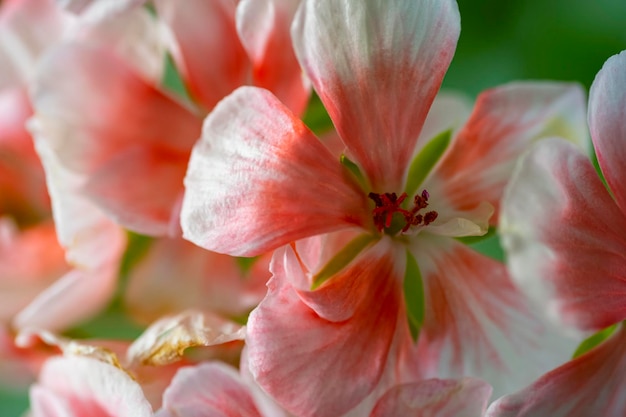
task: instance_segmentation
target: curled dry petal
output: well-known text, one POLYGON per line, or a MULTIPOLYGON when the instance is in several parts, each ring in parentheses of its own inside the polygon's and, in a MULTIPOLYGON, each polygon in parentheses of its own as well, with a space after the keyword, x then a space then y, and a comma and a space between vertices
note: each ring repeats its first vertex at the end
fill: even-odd
POLYGON ((245 327, 226 320, 212 314, 192 310, 173 316, 166 317, 152 324, 129 348, 127 354, 127 361, 131 364, 145 364, 162 365, 171 363, 181 359, 186 348, 201 346, 211 346, 245 339, 245 327))

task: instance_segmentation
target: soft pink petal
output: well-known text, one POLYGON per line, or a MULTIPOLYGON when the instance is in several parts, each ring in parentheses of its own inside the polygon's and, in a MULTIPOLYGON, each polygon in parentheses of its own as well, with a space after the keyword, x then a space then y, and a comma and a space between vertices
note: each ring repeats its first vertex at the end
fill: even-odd
POLYGON ((405 417, 482 417, 486 408, 492 389, 488 384, 480 380, 468 378, 457 380, 449 380, 431 379, 414 383, 399 385, 389 390, 378 402, 370 417, 400 416, 405 417))
POLYGON ((490 406, 487 413, 487 417, 588 417, 592 416, 619 417, 626 415, 626 380, 624 376, 626 372, 626 357, 624 347, 626 343, 626 332, 621 324, 617 331, 607 340, 589 352, 548 373, 526 388, 516 393, 501 398, 490 406))
POLYGON ((231 0, 185 0, 185 7, 180 7, 179 0, 155 0, 158 15, 171 27, 175 41, 173 56, 184 78, 192 96, 200 102, 207 110, 211 110, 221 99, 240 86, 246 84, 251 70, 251 64, 238 36, 235 23, 235 2, 231 0))
POLYGON ((170 386, 165 392, 164 396, 163 409, 157 412, 156 417, 174 417, 178 416, 193 417, 262 417, 258 410, 248 387, 244 384, 236 370, 219 362, 211 362, 192 367, 182 368, 175 376, 170 386))
POLYGON ((580 86, 573 84, 546 82, 517 82, 493 89, 480 95, 470 118, 454 139, 442 160, 424 186, 436 198, 444 200, 450 211, 461 212, 471 210, 486 200, 497 209, 490 223, 497 224, 499 203, 504 187, 509 179, 516 161, 529 146, 539 139, 551 136, 560 136, 579 144, 583 147, 587 138, 587 131, 584 121, 585 107, 584 94, 580 86))
POLYGON ((68 18, 56 6, 54 0, 5 0, 0 7, 0 89, 17 85, 24 85, 32 79, 38 59, 45 50, 60 40, 66 27, 69 23, 68 18))
POLYGON ((270 277, 269 268, 269 255, 264 256, 255 262, 251 269, 244 273, 236 258, 205 250, 181 239, 163 239, 154 242, 147 254, 130 270, 125 298, 127 307, 134 317, 144 322, 153 321, 165 314, 171 314, 190 308, 202 309, 233 317, 242 317, 260 302, 266 291, 265 284, 270 277))
POLYGON ((375 190, 381 192, 401 191, 408 164, 429 108, 436 94, 454 52, 459 32, 459 16, 456 2, 447 0, 414 0, 345 2, 312 0, 304 2, 296 17, 292 34, 297 55, 306 74, 324 103, 339 134, 365 172, 375 190))
POLYGON ((277 250, 272 265, 273 277, 268 284, 269 290, 267 297, 251 315, 248 324, 247 342, 250 368, 260 386, 288 410, 298 416, 321 416, 340 415, 359 404, 374 390, 384 371, 398 322, 398 317, 402 314, 401 275, 387 244, 383 243, 361 255, 346 269, 332 279, 338 283, 318 290, 318 294, 308 294, 312 298, 317 298, 317 307, 325 307, 322 298, 327 298, 327 306, 333 301, 341 305, 359 302, 357 307, 350 306, 351 315, 337 322, 324 319, 302 301, 297 291, 289 285, 287 274, 293 273, 299 262, 291 247, 277 250), (340 298, 356 294, 358 301, 340 298))
POLYGON ((626 51, 608 59, 596 77, 591 87, 589 101, 589 126, 599 163, 605 178, 622 212, 626 214, 626 188, 623 183, 626 178, 626 168, 624 162, 626 158, 626 51))
POLYGON ((292 20, 301 0, 244 0, 239 3, 237 10, 237 28, 243 45, 251 59, 253 84, 271 91, 289 108, 296 114, 302 114, 308 102, 310 86, 303 75, 293 49, 290 32, 292 20))
POLYGON ((440 91, 435 98, 431 106, 423 126, 419 139, 418 144, 422 146, 437 135, 449 130, 456 132, 464 125, 471 113, 472 109, 472 103, 469 98, 460 93, 451 91, 440 91))
POLYGON ((503 264, 476 252, 452 239, 420 235, 412 248, 423 278, 425 297, 425 316, 415 353, 416 367, 427 377, 457 378, 463 376, 471 376, 481 378, 493 385, 496 396, 524 386, 551 368, 567 360, 571 352, 568 342, 557 337, 533 314, 521 292, 514 286, 503 264))
POLYGON ((350 174, 316 137, 282 104, 268 91, 252 87, 242 87, 218 105, 205 121, 202 138, 194 148, 185 181, 186 189, 182 210, 181 219, 184 237, 207 249, 234 255, 253 256, 300 238, 371 222, 366 197, 350 174))
POLYGON ((587 157, 569 143, 555 139, 537 145, 523 160, 503 199, 503 211, 500 227, 511 273, 523 289, 529 292, 549 314, 568 326, 584 330, 600 329, 626 318, 626 262, 624 258, 626 251, 626 219, 605 188, 587 157))
POLYGON ((120 369, 106 363, 93 359, 81 357, 56 357, 47 361, 41 372, 38 383, 31 388, 30 399, 32 417, 135 417, 152 416, 151 406, 145 398, 139 385, 120 369))
POLYGON ((26 123, 32 112, 25 88, 16 87, 6 89, 0 92, 0 216, 12 216, 20 226, 30 225, 49 217, 50 203, 45 184, 44 172, 34 148, 32 139, 26 128, 26 123))
POLYGON ((183 189, 182 183, 185 166, 193 144, 200 134, 200 120, 189 111, 145 82, 120 60, 103 48, 94 48, 82 45, 69 45, 58 48, 43 63, 38 86, 35 90, 34 101, 38 131, 64 165, 94 180, 86 185, 89 193, 103 192, 97 199, 108 201, 105 207, 113 217, 128 222, 125 226, 147 234, 164 234, 172 231, 172 220, 177 214, 177 202, 183 189), (134 158, 138 166, 127 167, 134 158), (134 193, 138 190, 142 191, 138 197, 134 193))
POLYGON ((41 292, 50 285, 60 276, 67 272, 69 268, 65 260, 65 254, 58 242, 54 227, 51 222, 46 222, 22 231, 18 230, 14 224, 5 218, 0 218, 0 320, 8 321, 23 308, 27 305, 41 292))

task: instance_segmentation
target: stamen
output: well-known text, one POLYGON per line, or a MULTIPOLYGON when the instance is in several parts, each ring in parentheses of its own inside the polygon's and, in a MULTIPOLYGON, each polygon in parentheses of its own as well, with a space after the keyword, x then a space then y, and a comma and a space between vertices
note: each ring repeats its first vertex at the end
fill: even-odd
POLYGON ((421 225, 426 226, 435 221, 438 215, 437 211, 430 211, 423 215, 418 213, 429 205, 428 200, 430 196, 427 190, 423 190, 420 194, 416 195, 413 200, 413 207, 409 210, 402 208, 401 205, 408 196, 404 192, 398 197, 396 193, 385 193, 379 194, 371 192, 367 196, 374 201, 375 207, 372 212, 374 223, 378 231, 390 234, 394 234, 400 231, 403 233, 408 231, 413 226, 417 226, 421 225), (394 214, 399 213, 402 217, 397 218, 396 222, 393 223, 394 214), (404 218, 404 225, 397 224, 397 221, 404 218))

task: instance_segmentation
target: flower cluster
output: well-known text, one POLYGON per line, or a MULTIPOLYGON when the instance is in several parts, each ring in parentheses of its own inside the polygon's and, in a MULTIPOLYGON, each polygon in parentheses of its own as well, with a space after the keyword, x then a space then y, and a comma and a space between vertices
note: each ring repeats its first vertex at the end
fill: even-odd
POLYGON ((460 37, 460 18, 456 0, 4 0, 0 5, 0 382, 29 386, 30 417, 178 417, 189 416, 327 417, 390 416, 485 417, 622 416, 626 414, 626 372, 624 279, 626 244, 626 164, 626 67, 626 52, 609 59, 591 87, 588 114, 583 88, 571 82, 515 81, 480 93, 472 107, 459 95, 439 91, 460 37), (506 264, 479 252, 471 243, 494 235, 499 232, 507 257, 506 264), (94 317, 128 329, 129 337, 88 332, 94 317), (304 121, 318 98, 331 122, 322 130, 304 121), (605 184, 586 156, 589 128, 605 184), (594 348, 584 347, 570 360, 580 337, 593 332, 594 348))

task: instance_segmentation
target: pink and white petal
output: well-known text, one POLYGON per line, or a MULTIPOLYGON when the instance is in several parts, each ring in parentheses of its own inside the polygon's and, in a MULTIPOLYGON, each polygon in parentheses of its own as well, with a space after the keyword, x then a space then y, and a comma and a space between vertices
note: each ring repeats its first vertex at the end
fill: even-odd
POLYGON ((206 110, 210 110, 224 97, 238 87, 247 83, 250 77, 251 67, 250 61, 238 37, 235 20, 236 4, 231 0, 187 0, 184 7, 180 7, 179 0, 154 0, 158 14, 170 28, 173 35, 172 54, 191 94, 206 110))
POLYGON ((82 15, 87 14, 96 14, 104 18, 115 17, 119 17, 128 11, 147 2, 147 0, 117 0, 113 1, 109 0, 56 0, 60 7, 69 12, 82 15), (97 14, 94 10, 98 10, 97 14))
POLYGON ((185 238, 207 249, 232 255, 255 256, 295 240, 352 226, 370 225, 371 221, 365 195, 351 175, 316 137, 281 103, 268 91, 253 87, 242 87, 218 105, 205 121, 202 138, 194 147, 185 180, 186 191, 183 202, 181 221, 185 238))
POLYGON ((0 218, 0 320, 7 322, 57 279, 67 272, 69 268, 65 260, 65 254, 63 248, 59 245, 53 223, 48 221, 20 232, 14 223, 6 218, 0 218))
POLYGON ((154 242, 145 256, 129 272, 128 282, 125 298, 127 308, 133 317, 145 323, 152 321, 166 314, 172 314, 190 308, 212 311, 227 317, 240 317, 246 314, 260 302, 266 293, 265 283, 270 279, 268 254, 255 261, 252 267, 244 273, 236 258, 204 250, 182 239, 163 239, 154 242))
POLYGON ((174 417, 178 416, 193 417, 264 417, 259 412, 247 385, 242 381, 241 377, 235 369, 219 362, 202 363, 194 367, 188 367, 180 369, 167 389, 164 394, 163 408, 156 413, 155 417, 174 417))
POLYGON ((8 0, 3 2, 0 8, 0 90, 18 85, 24 85, 33 79, 37 61, 44 51, 62 38, 65 29, 71 22, 71 18, 67 16, 54 4, 54 0, 8 0))
POLYGON ((470 116, 472 109, 472 102, 468 97, 458 92, 450 91, 440 91, 435 98, 428 113, 418 140, 418 146, 415 151, 419 152, 420 148, 437 135, 443 132, 450 130, 456 132, 461 128, 470 116))
POLYGON ((65 329, 94 316, 107 306, 114 294, 117 282, 118 263, 108 265, 102 265, 94 270, 82 270, 77 268, 70 271, 56 281, 50 286, 41 292, 22 310, 16 315, 13 321, 13 326, 18 329, 30 327, 42 328, 55 331, 65 329))
POLYGON ((184 193, 183 183, 189 154, 156 147, 142 147, 129 145, 119 156, 112 155, 105 165, 91 175, 81 189, 84 194, 117 223, 141 233, 152 235, 180 236, 180 207, 184 193))
POLYGON ((625 51, 608 59, 596 77, 590 90, 589 105, 589 127, 599 163, 605 178, 622 212, 626 214, 626 188, 623 183, 626 176, 626 169, 623 162, 626 156, 626 52, 625 51))
POLYGON ((605 188, 588 158, 570 143, 557 139, 551 139, 537 145, 522 161, 504 196, 502 218, 499 228, 507 254, 509 269, 519 284, 554 320, 571 328, 587 331, 597 330, 626 319, 625 295, 626 285, 623 255, 626 251, 626 219, 605 188))
POLYGON ((578 84, 546 82, 516 82, 484 92, 478 98, 473 112, 466 124, 456 136, 437 167, 425 182, 424 187, 454 211, 459 212, 470 210, 485 200, 497 209, 491 220, 492 225, 496 225, 499 212, 499 204, 504 187, 509 179, 518 158, 537 140, 552 136, 561 136, 585 148, 587 139, 584 93, 578 84))
POLYGON ((252 61, 252 74, 253 84, 271 91, 295 114, 302 114, 307 106, 310 89, 310 84, 303 75, 293 48, 290 30, 292 21, 301 0, 242 0, 237 7, 237 29, 243 45, 252 61))
POLYGON ((59 241, 66 250, 66 258, 69 263, 77 268, 99 274, 98 270, 102 268, 112 271, 116 270, 125 247, 126 239, 124 232, 103 215, 101 211, 79 193, 80 188, 84 183, 84 178, 67 170, 61 165, 43 136, 36 119, 32 125, 34 133, 36 148, 45 170, 48 189, 51 197, 56 230, 59 241))
POLYGON ((65 38, 72 41, 91 45, 95 47, 105 47, 114 51, 116 55, 153 85, 160 85, 164 74, 168 43, 167 32, 162 23, 146 8, 136 7, 129 10, 121 10, 125 7, 118 1, 97 0, 91 4, 89 8, 73 26, 66 31, 65 38), (117 3, 120 10, 110 10, 112 5, 117 3))
POLYGON ((408 165, 426 116, 454 53, 460 29, 458 9, 455 1, 426 0, 368 1, 352 3, 314 0, 304 2, 295 19, 292 34, 297 56, 303 68, 323 102, 338 132, 370 181, 374 191, 388 192, 402 189, 408 165))
POLYGON ((413 383, 399 385, 392 388, 379 400, 370 417, 401 416, 406 417, 483 417, 492 389, 486 382, 471 378, 463 378, 458 380, 451 380, 431 379, 413 383))
POLYGON ((31 388, 30 399, 32 417, 79 417, 87 415, 97 417, 147 417, 152 416, 152 408, 145 398, 140 386, 128 375, 118 368, 108 364, 94 359, 82 357, 55 357, 48 360, 43 366, 38 383, 31 388))
MULTIPOLYGON (((358 405, 376 388, 386 368, 399 318, 403 314, 401 290, 401 281, 390 274, 395 265, 392 257, 374 253, 370 261, 364 256, 359 259, 371 267, 365 270, 360 262, 348 267, 349 272, 345 272, 344 285, 363 288, 361 302, 354 310, 351 316, 340 322, 326 320, 303 302, 296 291, 289 283, 288 275, 299 262, 297 256, 289 246, 276 251, 272 264, 273 277, 268 284, 268 295, 249 318, 246 342, 250 369, 258 384, 291 413, 302 417, 341 415, 358 405)), ((339 296, 345 291, 337 291, 339 296)))
POLYGON ((521 388, 548 370, 568 359, 571 352, 571 342, 555 335, 530 309, 526 300, 510 279, 504 265, 476 252, 453 239, 419 235, 411 249, 420 269, 424 284, 425 304, 425 315, 414 357, 414 368, 424 377, 456 378, 466 376, 481 378, 493 385, 496 396, 521 388))
POLYGON ((109 213, 114 217, 123 215, 131 219, 141 219, 145 214, 149 224, 127 224, 126 226, 147 234, 164 234, 171 230, 171 220, 177 211, 176 203, 183 189, 182 180, 187 159, 192 147, 200 133, 200 120, 188 110, 141 79, 127 66, 107 50, 74 44, 61 47, 49 54, 43 64, 38 85, 35 89, 34 102, 36 117, 35 133, 45 141, 63 165, 85 177, 100 176, 100 181, 105 183, 106 195, 98 198, 113 197, 119 201, 107 205, 107 209, 120 209, 121 213, 115 212, 109 213), (145 172, 128 177, 128 169, 119 170, 120 160, 138 157, 145 172), (142 189, 141 200, 132 205, 132 198, 124 191, 142 189), (166 186, 153 182, 152 177, 167 178, 166 186), (118 193, 112 193, 116 183, 118 193), (168 200, 171 206, 164 207, 168 200))
POLYGON ((487 411, 487 417, 586 417, 590 416, 621 417, 626 414, 626 398, 624 394, 626 387, 626 381, 623 377, 626 371, 626 358, 624 347, 626 340, 626 332, 623 325, 620 325, 613 335, 601 344, 585 354, 544 375, 531 385, 516 393, 502 397, 493 403, 487 411))

